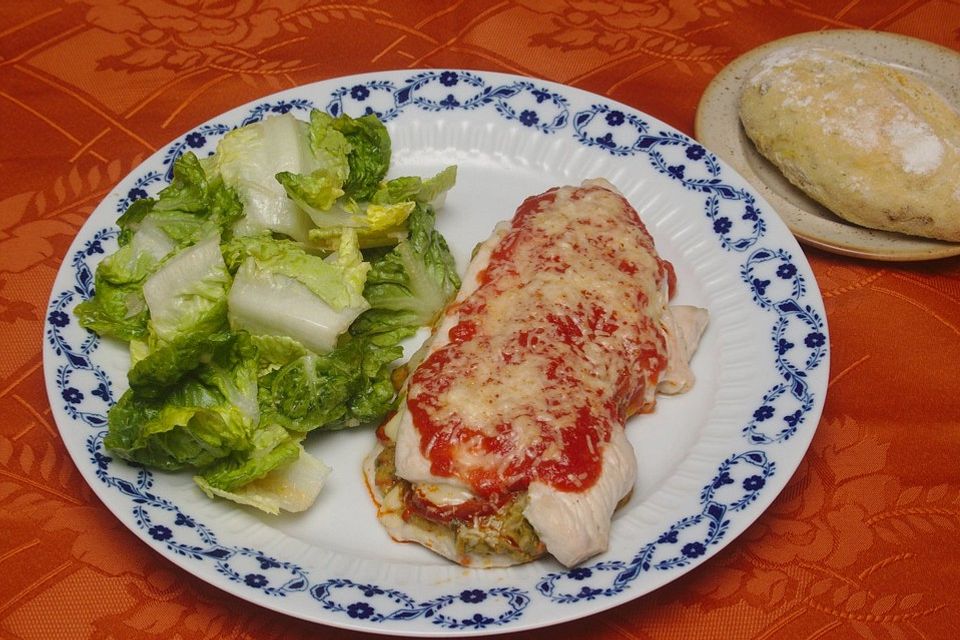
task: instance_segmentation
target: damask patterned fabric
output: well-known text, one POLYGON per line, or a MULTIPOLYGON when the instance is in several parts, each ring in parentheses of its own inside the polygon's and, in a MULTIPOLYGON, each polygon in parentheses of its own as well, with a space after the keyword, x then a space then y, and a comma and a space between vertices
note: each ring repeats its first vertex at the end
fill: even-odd
MULTIPOLYGON (((0 121, 5 127, 0 188, 0 416, 0 637, 28 640, 54 638, 355 638, 362 634, 310 624, 250 605, 184 572, 149 549, 97 500, 66 453, 49 409, 40 354, 43 326, 61 321, 47 306, 51 285, 77 230, 118 181, 154 150, 229 108, 290 87, 337 76, 390 69, 455 68, 501 71, 564 83, 631 105, 691 135, 697 102, 708 83, 727 62, 756 46, 788 34, 832 28, 866 28, 909 35, 960 51, 960 5, 950 0, 903 2, 784 0, 508 0, 501 2, 308 1, 39 0, 0 7, 0 121)), ((960 257, 910 265, 862 261, 805 248, 824 297, 831 336, 830 389, 823 417, 808 454, 783 493, 745 533, 704 565, 652 594, 593 617, 517 637, 626 638, 946 638, 960 627, 960 388, 960 257)))

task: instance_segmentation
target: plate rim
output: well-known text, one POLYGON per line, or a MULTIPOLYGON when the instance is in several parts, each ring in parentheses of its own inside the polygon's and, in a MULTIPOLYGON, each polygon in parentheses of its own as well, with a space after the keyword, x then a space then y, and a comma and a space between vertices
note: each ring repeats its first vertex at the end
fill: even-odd
MULTIPOLYGON (((205 126, 228 118, 245 110, 252 112, 278 98, 340 83, 342 89, 348 83, 356 83, 388 77, 405 77, 408 81, 417 74, 466 73, 484 79, 537 84, 559 92, 574 93, 608 110, 613 107, 671 134, 675 134, 689 146, 694 146, 695 142, 669 125, 635 108, 584 90, 554 82, 507 73, 458 69, 402 69, 371 72, 325 79, 274 93, 232 108, 183 133, 158 149, 118 182, 118 186, 127 182, 189 135, 205 126)), ((82 465, 70 449, 71 456, 80 469, 84 478, 111 513, 153 549, 196 577, 240 598, 291 616, 331 626, 386 634, 430 636, 444 633, 439 627, 420 630, 354 624, 340 618, 322 619, 300 615, 285 608, 270 606, 269 602, 249 598, 249 592, 234 588, 234 584, 197 571, 184 559, 168 552, 156 539, 151 540, 145 531, 121 515, 111 502, 102 496, 107 490, 101 482, 96 482, 89 465, 82 465)), ((795 240, 784 228, 778 246, 787 248, 800 263, 809 288, 804 295, 822 321, 822 338, 826 340, 816 377, 822 381, 822 388, 818 389, 817 400, 807 416, 812 420, 793 442, 804 441, 795 461, 798 466, 819 423, 825 400, 827 375, 829 370, 829 336, 823 302, 812 271, 795 240)), ((735 534, 719 538, 719 543, 704 552, 700 560, 674 568, 668 583, 703 563, 732 541, 758 517, 762 514, 787 483, 794 467, 779 476, 777 489, 755 495, 751 507, 755 513, 752 518, 738 519, 735 534)), ((544 627, 591 615, 634 599, 649 592, 631 594, 627 589, 618 597, 609 597, 585 611, 556 616, 528 625, 509 622, 500 628, 490 626, 460 631, 460 635, 479 635, 544 627)), ((45 322, 45 333, 56 328, 51 320, 58 307, 58 284, 64 277, 63 273, 71 257, 81 250, 81 236, 88 226, 89 218, 73 240, 60 268, 52 289, 45 322)), ((54 399, 63 393, 51 374, 54 364, 50 340, 44 340, 44 373, 48 396, 62 438, 63 421, 54 399)), ((720 162, 721 169, 736 182, 745 180, 738 172, 720 162)), ((762 197, 756 200, 757 209, 773 211, 762 197)), ((97 209, 117 194, 112 190, 97 209)))
MULTIPOLYGON (((956 58, 960 65, 960 53, 935 43, 901 34, 867 29, 826 29, 792 34, 760 45, 735 57, 711 80, 698 101, 694 125, 695 137, 716 153, 723 153, 723 158, 773 205, 790 213, 779 216, 801 243, 825 251, 854 258, 893 262, 916 262, 942 259, 960 255, 960 244, 858 226, 839 217, 795 188, 787 195, 769 183, 751 167, 751 162, 767 167, 773 173, 779 173, 778 169, 758 152, 744 136, 737 112, 736 104, 743 75, 765 56, 790 46, 817 46, 822 41, 844 49, 862 53, 862 47, 886 42, 908 48, 912 51, 956 58), (832 227, 853 234, 861 243, 835 241, 827 232, 821 232, 802 222, 807 219, 822 221, 832 227), (849 38, 854 44, 837 44, 836 39, 849 38), (726 126, 710 125, 713 117, 723 122, 726 126), (883 245, 892 245, 896 249, 884 250, 883 245), (826 215, 818 215, 810 211, 814 210, 826 215)), ((899 64, 870 52, 870 56, 899 64)))

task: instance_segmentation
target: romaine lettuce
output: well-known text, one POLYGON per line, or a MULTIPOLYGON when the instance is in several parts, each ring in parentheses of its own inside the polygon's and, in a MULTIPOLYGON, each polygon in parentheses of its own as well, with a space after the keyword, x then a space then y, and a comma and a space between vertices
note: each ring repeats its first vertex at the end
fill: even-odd
POLYGON ((222 304, 226 297, 232 281, 221 253, 219 235, 214 235, 176 254, 146 280, 143 285, 143 295, 150 313, 149 327, 159 340, 169 342, 181 335, 191 333, 198 326, 209 327, 211 321, 208 314, 217 311, 226 312, 222 304))
POLYGON ((149 313, 142 288, 148 277, 177 252, 210 235, 223 232, 243 215, 238 196, 218 179, 208 180, 198 160, 191 152, 175 160, 173 182, 158 193, 157 199, 147 198, 135 201, 118 220, 120 249, 101 261, 94 275, 95 296, 77 305, 75 312, 81 325, 100 334, 128 341, 145 338, 148 334, 149 313))
POLYGON ((332 429, 351 427, 380 418, 393 407, 395 392, 390 377, 391 369, 390 364, 402 356, 402 348, 396 345, 381 346, 368 339, 346 339, 344 344, 330 353, 321 355, 309 353, 262 377, 259 386, 261 420, 277 423, 292 431, 305 432, 319 428, 332 429))
POLYGON ((248 451, 253 447, 252 436, 259 418, 257 402, 256 360, 248 337, 243 334, 219 334, 204 342, 204 352, 193 367, 182 366, 173 374, 150 356, 138 363, 137 384, 126 391, 108 413, 109 430, 103 445, 127 459, 168 470, 191 466, 203 467, 239 451, 248 451))
POLYGON ((294 339, 315 352, 326 353, 334 348, 338 338, 369 305, 362 294, 369 263, 364 263, 353 233, 343 233, 338 251, 325 259, 307 253, 295 243, 262 237, 234 239, 226 249, 231 265, 239 264, 229 295, 229 319, 232 328, 245 330, 257 335, 286 336, 294 339))
POLYGON ((452 165, 445 168, 434 176, 425 180, 415 176, 396 178, 383 183, 374 194, 371 199, 371 203, 380 204, 397 203, 411 201, 430 205, 436 208, 443 204, 443 197, 449 189, 453 187, 456 181, 457 171, 456 166, 452 165))
POLYGON ((441 311, 455 295, 461 284, 453 257, 443 237, 435 228, 435 212, 429 204, 418 204, 408 221, 409 236, 390 251, 377 259, 372 260, 363 295, 372 306, 349 328, 352 335, 390 335, 395 339, 413 334, 419 327, 432 325, 441 311))
POLYGON ((432 178, 403 177, 385 181, 391 150, 386 128, 375 116, 334 118, 315 109, 308 124, 284 114, 227 133, 212 156, 199 160, 189 152, 175 162, 172 182, 155 197, 135 201, 118 220, 120 248, 101 262, 95 276, 96 295, 76 308, 82 325, 130 343, 129 388, 109 412, 105 447, 124 458, 170 471, 190 467, 204 492, 272 512, 305 510, 322 486, 330 470, 301 446, 307 431, 349 428, 381 419, 398 401, 392 378, 394 363, 404 354, 400 341, 434 320, 459 285, 453 260, 441 235, 434 230, 434 208, 456 180, 456 167, 449 167, 432 178))
POLYGON ((280 425, 270 424, 256 430, 251 439, 252 449, 234 453, 205 468, 199 475, 207 486, 230 492, 251 481, 261 478, 274 469, 295 460, 299 456, 301 436, 294 437, 280 425))
POLYGON ((308 232, 310 244, 319 248, 329 249, 333 247, 340 236, 347 230, 351 230, 357 235, 360 246, 365 248, 392 246, 404 238, 407 232, 405 221, 417 204, 413 201, 380 204, 368 203, 358 204, 350 201, 342 203, 338 203, 328 211, 309 210, 311 217, 317 226, 308 232))
MULTIPOLYGON (((336 120, 324 112, 314 109, 310 114, 309 131, 308 135, 310 148, 321 167, 325 168, 338 180, 340 187, 345 183, 350 172, 350 166, 349 155, 353 149, 353 145, 335 124, 336 120)), ((349 118, 347 115, 340 118, 349 118)))
POLYGON ((288 196, 303 212, 307 213, 315 224, 320 213, 333 207, 339 198, 344 195, 342 188, 342 180, 338 181, 330 171, 323 169, 318 169, 307 175, 285 172, 278 172, 275 177, 277 181, 283 188, 288 196))
POLYGON ((127 375, 130 388, 139 397, 151 398, 162 397, 186 375, 195 370, 215 349, 224 344, 233 342, 235 336, 227 331, 217 331, 223 327, 222 316, 215 322, 211 322, 207 329, 184 334, 171 341, 145 350, 132 366, 127 375))
POLYGON ((311 115, 312 142, 316 145, 315 152, 320 145, 327 149, 325 142, 330 138, 327 130, 331 128, 342 134, 349 147, 346 155, 349 168, 343 187, 346 197, 354 201, 366 201, 370 199, 387 173, 391 157, 391 140, 383 123, 374 115, 370 114, 356 118, 344 115, 335 118, 316 110, 311 115))
POLYGON ((74 311, 81 325, 104 336, 109 336, 128 341, 145 337, 148 332, 147 326, 149 315, 142 291, 143 281, 160 262, 148 252, 140 251, 131 244, 127 244, 103 260, 97 268, 94 278, 94 296, 78 304, 74 311))
POLYGON ((166 397, 151 399, 137 397, 131 390, 126 391, 108 413, 109 431, 103 442, 106 448, 126 459, 166 470, 174 470, 190 467, 203 467, 238 450, 249 448, 248 426, 239 410, 225 403, 223 398, 195 380, 187 380, 166 397))
POLYGON ((309 146, 308 125, 289 114, 270 117, 234 130, 225 135, 218 145, 215 154, 203 162, 210 173, 219 176, 239 193, 245 215, 233 228, 236 235, 255 235, 266 231, 279 233, 300 241, 306 241, 309 229, 313 226, 308 216, 287 197, 283 187, 275 178, 277 173, 285 171, 295 174, 309 174, 322 167, 309 146))
POLYGON ((315 208, 292 193, 291 195, 311 217, 317 227, 309 231, 309 239, 314 246, 330 248, 344 230, 349 228, 356 231, 361 247, 369 248, 395 245, 408 235, 407 219, 418 204, 442 203, 446 192, 454 185, 456 178, 456 166, 449 166, 428 180, 413 176, 396 178, 382 183, 374 193, 369 202, 359 203, 349 199, 342 199, 326 210, 315 208))
POLYGON ((310 507, 323 487, 331 470, 323 462, 306 452, 296 439, 289 438, 263 456, 252 458, 223 470, 213 469, 205 475, 198 475, 193 478, 203 491, 210 497, 218 496, 238 503, 252 506, 275 516, 279 511, 300 512, 310 507), (255 469, 257 474, 265 467, 270 467, 266 473, 251 480, 247 480, 247 473, 255 469), (230 490, 223 488, 215 483, 225 477, 232 481, 230 490))
POLYGON ((258 350, 259 372, 263 375, 279 368, 308 353, 307 348, 300 342, 288 336, 251 335, 251 340, 258 350))

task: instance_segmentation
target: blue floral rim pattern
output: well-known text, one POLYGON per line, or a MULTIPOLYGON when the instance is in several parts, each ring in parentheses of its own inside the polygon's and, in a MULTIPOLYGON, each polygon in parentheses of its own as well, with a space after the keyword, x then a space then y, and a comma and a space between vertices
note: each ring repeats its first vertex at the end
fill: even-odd
MULTIPOLYGON (((103 447, 107 410, 115 400, 110 377, 97 361, 98 337, 77 327, 70 310, 81 300, 92 296, 95 261, 115 247, 116 228, 99 229, 68 261, 74 279, 71 288, 53 294, 47 316, 45 337, 56 358, 56 402, 77 425, 90 427, 85 448, 98 480, 127 499, 140 532, 175 554, 199 563, 210 563, 224 579, 276 599, 304 591, 328 614, 371 624, 428 620, 439 629, 469 631, 504 629, 523 618, 531 602, 543 598, 559 606, 607 598, 625 592, 644 571, 675 571, 703 557, 727 536, 732 520, 766 490, 768 480, 778 472, 770 450, 793 436, 808 421, 818 401, 807 379, 827 358, 826 326, 822 313, 809 298, 808 286, 789 251, 765 245, 766 216, 751 193, 729 183, 717 158, 693 140, 675 131, 655 131, 640 114, 600 101, 573 113, 561 87, 546 88, 524 78, 498 85, 478 73, 449 70, 411 73, 404 81, 366 80, 337 88, 324 105, 304 99, 266 101, 253 107, 239 125, 255 122, 270 114, 295 112, 301 115, 318 106, 333 115, 375 113, 386 122, 413 108, 428 112, 492 109, 505 120, 550 136, 569 136, 579 144, 617 156, 645 159, 657 172, 702 197, 702 214, 723 251, 740 255, 740 277, 755 305, 770 317, 770 354, 779 377, 756 402, 756 408, 742 428, 743 450, 730 452, 699 494, 699 509, 669 526, 654 539, 638 543, 636 554, 623 560, 598 562, 543 575, 533 589, 510 587, 460 590, 424 601, 402 591, 342 578, 315 579, 308 569, 255 549, 221 544, 214 530, 167 498, 155 492, 152 472, 114 459, 103 447)), ((170 145, 162 155, 163 171, 146 171, 133 178, 133 185, 116 203, 118 215, 133 201, 165 185, 171 177, 173 161, 186 151, 209 153, 232 125, 216 123, 198 127, 170 145)))

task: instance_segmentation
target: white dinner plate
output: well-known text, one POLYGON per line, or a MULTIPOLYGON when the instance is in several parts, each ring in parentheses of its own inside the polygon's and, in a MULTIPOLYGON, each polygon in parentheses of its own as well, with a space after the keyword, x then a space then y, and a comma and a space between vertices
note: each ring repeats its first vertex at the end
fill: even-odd
POLYGON ((801 242, 830 252, 854 257, 888 261, 922 261, 960 255, 960 243, 950 242, 859 226, 836 215, 789 182, 776 166, 759 153, 742 128, 739 117, 739 97, 745 80, 755 66, 766 57, 781 50, 826 47, 870 57, 896 66, 937 90, 955 108, 960 110, 960 54, 939 45, 897 34, 863 30, 829 30, 797 34, 764 44, 738 57, 717 74, 705 91, 698 106, 695 127, 695 137, 744 176, 771 205, 801 242))
POLYGON ((539 627, 589 615, 644 595, 702 564, 749 526, 781 491, 804 454, 819 421, 827 386, 828 344, 825 314, 815 278, 791 233, 745 180, 690 138, 637 110, 570 87, 503 74, 454 70, 384 72, 333 79, 285 91, 228 112, 175 139, 121 181, 93 213, 72 244, 53 286, 45 328, 44 363, 48 394, 63 441, 87 482, 112 512, 153 549, 191 573, 247 601, 303 619, 346 628, 406 636, 486 634, 539 627), (455 162, 460 175, 437 219, 463 272, 472 248, 527 197, 553 186, 601 176, 616 184, 640 212, 664 257, 674 262, 678 283, 676 301, 708 308, 711 322, 692 364, 698 381, 687 395, 660 398, 655 412, 631 419, 626 427, 641 469, 633 497, 615 516, 609 550, 569 571, 549 558, 509 569, 473 570, 451 564, 418 545, 393 543, 379 524, 362 479, 361 462, 376 440, 372 428, 309 435, 306 447, 334 469, 316 504, 305 513, 272 517, 232 503, 206 499, 186 473, 153 472, 124 462, 103 448, 107 409, 126 388, 127 354, 124 345, 96 337, 78 326, 72 308, 91 294, 95 264, 116 247, 115 218, 136 198, 155 193, 168 181, 173 159, 185 151, 209 154, 225 131, 271 114, 291 111, 305 119, 311 107, 357 115, 373 110, 387 122, 395 146, 391 175, 426 175, 455 162))

